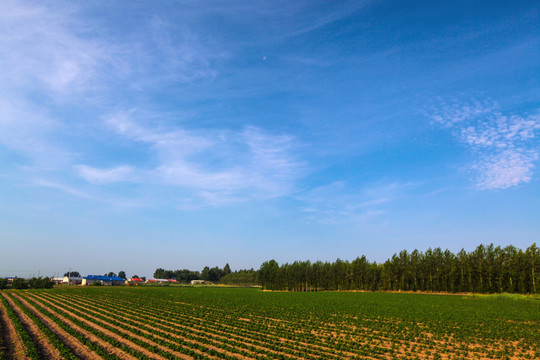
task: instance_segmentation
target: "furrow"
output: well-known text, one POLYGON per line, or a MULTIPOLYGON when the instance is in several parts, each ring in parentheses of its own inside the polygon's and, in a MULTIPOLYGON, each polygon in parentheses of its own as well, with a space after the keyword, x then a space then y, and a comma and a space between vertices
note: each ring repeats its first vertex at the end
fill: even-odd
POLYGON ((41 313, 32 305, 25 299, 17 295, 14 295, 17 299, 27 307, 37 318, 41 320, 43 324, 49 328, 67 348, 69 348, 74 355, 80 359, 91 360, 99 360, 103 358, 93 352, 87 347, 82 344, 81 342, 71 335, 52 320, 41 313))
MULTIPOLYGON (((117 316, 117 318, 99 313, 105 317, 113 321, 119 318, 123 319, 125 324, 140 330, 148 329, 147 332, 159 337, 156 333, 163 334, 161 338, 167 341, 171 341, 171 338, 187 341, 198 346, 210 348, 220 352, 225 355, 235 358, 264 358, 254 351, 249 350, 245 351, 241 349, 232 347, 222 341, 224 340, 231 339, 224 336, 194 336, 193 332, 210 335, 202 331, 189 328, 166 326, 168 325, 152 326, 139 320, 141 319, 141 313, 135 313, 124 310, 116 312, 105 306, 86 300, 78 299, 78 303, 85 303, 88 307, 84 306, 80 306, 81 310, 98 314, 91 309, 101 309, 117 316), (186 332, 189 332, 190 338, 185 338, 186 332), (195 337, 202 341, 192 340, 195 337), (126 316, 130 313, 134 316, 126 316)), ((160 324, 162 320, 155 318, 149 318, 153 324, 160 324)), ((246 344, 243 344, 245 349, 246 344)))
MULTIPOLYGON (((108 354, 112 355, 114 358, 126 360, 136 359, 137 357, 129 354, 121 349, 114 343, 108 339, 109 341, 104 340, 104 338, 108 338, 108 333, 97 331, 94 328, 86 326, 83 322, 78 321, 75 317, 70 316, 60 309, 56 307, 52 307, 45 305, 48 302, 38 300, 33 303, 39 305, 61 321, 63 323, 88 339, 91 343, 96 344, 108 354), (101 338, 96 335, 99 333, 103 334, 101 338)), ((26 295, 32 296, 33 295, 28 294, 26 295)), ((112 357, 106 356, 104 356, 110 358, 112 357)))
POLYGON ((108 323, 94 316, 85 315, 65 304, 58 304, 51 300, 45 299, 34 294, 32 295, 56 309, 62 308, 65 313, 80 322, 100 332, 122 344, 131 348, 152 359, 162 360, 179 357, 185 359, 192 359, 192 357, 186 355, 178 352, 172 354, 170 350, 156 342, 127 330, 119 326, 108 323))
POLYGON ((39 360, 43 358, 42 357, 39 352, 33 339, 29 333, 25 325, 22 321, 18 316, 15 310, 9 303, 6 299, 5 293, 1 293, 0 299, 3 304, 12 323, 18 336, 22 342, 24 351, 24 358, 27 359, 39 360))
MULTIPOLYGON (((224 323, 220 318, 214 317, 210 319, 197 317, 192 315, 182 314, 180 318, 177 313, 166 310, 153 310, 155 314, 161 314, 166 313, 169 318, 174 318, 180 321, 186 321, 186 319, 190 319, 194 322, 205 322, 207 327, 212 329, 216 333, 220 333, 227 337, 233 337, 237 336, 230 332, 219 330, 223 328, 226 328, 234 332, 242 332, 241 339, 250 339, 255 342, 259 342, 261 341, 256 339, 258 335, 279 344, 284 348, 292 349, 290 351, 296 351, 306 349, 311 352, 320 351, 322 355, 328 358, 334 357, 339 359, 339 356, 329 353, 332 349, 320 344, 306 343, 298 340, 296 335, 293 339, 284 337, 291 335, 290 330, 285 331, 283 334, 265 332, 258 331, 246 326, 240 322, 238 322, 234 325, 224 323)), ((354 355, 352 352, 348 355, 354 355)))
POLYGON ((0 321, 2 326, 3 332, 3 338, 6 352, 4 353, 6 354, 5 358, 15 360, 25 360, 25 350, 24 345, 11 320, 8 315, 7 310, 3 302, 0 302, 0 321))
MULTIPOLYGON (((254 347, 255 349, 264 350, 270 353, 269 355, 291 357, 291 355, 285 352, 280 352, 264 347, 266 343, 254 340, 250 344, 244 340, 255 333, 252 329, 247 333, 242 334, 242 336, 238 336, 229 332, 220 331, 219 328, 226 327, 234 331, 238 329, 234 327, 220 322, 214 322, 214 326, 209 326, 214 333, 213 336, 222 339, 242 339, 237 341, 245 345, 254 347), (220 333, 223 335, 216 335, 220 333)), ((293 358, 301 358, 300 354, 304 351, 310 352, 312 357, 339 358, 339 356, 325 352, 315 346, 317 350, 313 349, 314 344, 301 343, 302 347, 297 346, 299 344, 288 339, 280 338, 276 336, 272 337, 268 334, 256 333, 265 337, 274 343, 278 343, 284 348, 288 348, 297 355, 293 358), (296 346, 291 349, 290 345, 296 346)), ((146 314, 151 314, 151 319, 155 322, 165 323, 174 327, 175 332, 182 329, 197 333, 209 334, 208 329, 204 331, 174 322, 163 320, 157 320, 155 316, 161 316, 164 311, 153 313, 139 309, 136 313, 126 307, 121 309, 122 314, 126 313, 130 313, 140 318, 143 312, 146 314)), ((185 319, 178 319, 178 314, 167 312, 167 318, 176 318, 180 321, 185 321, 185 319)), ((78 301, 89 301, 79 297, 78 301)), ((348 353, 347 356, 354 356, 354 353, 348 353)), ((194 319, 204 321, 200 317, 194 319)), ((120 306, 115 301, 115 307, 120 306)), ((91 302, 92 307, 97 303, 91 302)), ((325 350, 329 350, 327 347, 325 350)))
POLYGON ((42 332, 39 328, 30 317, 26 315, 22 309, 15 302, 9 295, 2 294, 14 311, 21 321, 36 344, 42 358, 56 360, 61 359, 65 359, 58 350, 42 332))

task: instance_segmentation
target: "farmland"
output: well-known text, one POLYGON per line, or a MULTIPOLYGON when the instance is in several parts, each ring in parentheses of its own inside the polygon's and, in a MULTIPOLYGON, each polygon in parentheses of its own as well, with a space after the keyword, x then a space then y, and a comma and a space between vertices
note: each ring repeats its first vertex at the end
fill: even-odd
POLYGON ((382 359, 405 358, 448 359, 540 359, 540 302, 537 297, 498 295, 480 296, 358 292, 267 292, 256 289, 227 288, 153 287, 115 288, 93 287, 66 287, 47 290, 2 291, 0 310, 1 346, 0 359, 284 359, 382 359))

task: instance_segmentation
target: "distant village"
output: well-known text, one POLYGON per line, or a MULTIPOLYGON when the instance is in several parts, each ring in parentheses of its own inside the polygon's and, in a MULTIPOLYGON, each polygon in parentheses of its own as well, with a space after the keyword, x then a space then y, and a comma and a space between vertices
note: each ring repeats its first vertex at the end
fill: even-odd
POLYGON ((128 279, 125 272, 121 271, 117 274, 113 272, 106 273, 103 275, 91 275, 83 276, 77 271, 68 270, 61 278, 59 273, 55 276, 49 277, 31 276, 24 278, 14 276, 10 277, 4 277, 0 276, 0 289, 6 288, 19 289, 34 288, 50 288, 54 286, 86 286, 91 285, 104 286, 159 285, 157 286, 178 285, 213 285, 217 284, 239 286, 257 286, 256 276, 257 272, 253 269, 247 270, 240 270, 232 272, 228 264, 222 269, 216 266, 211 268, 207 266, 200 272, 186 269, 180 270, 166 270, 162 268, 157 268, 153 275, 153 278, 149 279, 143 276, 134 275, 128 279))
MULTIPOLYGON (((127 279, 117 276, 93 275, 89 275, 85 277, 69 276, 51 278, 52 283, 56 285, 78 285, 83 286, 92 285, 115 286, 150 284, 175 284, 180 283, 175 279, 145 279, 136 277, 132 277, 127 279)), ((205 280, 191 280, 190 284, 195 285, 211 285, 212 282, 205 280)), ((7 277, 6 279, 8 283, 12 283, 18 277, 7 277)))

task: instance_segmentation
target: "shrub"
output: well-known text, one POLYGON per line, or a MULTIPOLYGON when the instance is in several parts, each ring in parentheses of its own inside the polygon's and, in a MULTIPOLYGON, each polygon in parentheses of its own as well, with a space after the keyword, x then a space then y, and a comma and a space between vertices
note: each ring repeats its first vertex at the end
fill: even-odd
POLYGON ((30 287, 34 289, 41 289, 46 288, 44 289, 52 288, 53 284, 50 278, 46 277, 44 278, 40 277, 38 278, 33 278, 29 280, 30 287))
POLYGON ((22 278, 17 278, 13 280, 12 284, 12 288, 15 289, 27 289, 28 287, 28 283, 22 278))

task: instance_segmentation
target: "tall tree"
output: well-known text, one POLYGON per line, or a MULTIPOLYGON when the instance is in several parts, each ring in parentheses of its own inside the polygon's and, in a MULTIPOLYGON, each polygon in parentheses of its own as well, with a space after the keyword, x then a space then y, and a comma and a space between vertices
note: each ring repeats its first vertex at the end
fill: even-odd
POLYGON ((65 276, 72 277, 81 277, 80 273, 77 271, 70 271, 72 272, 67 271, 69 272, 64 273, 64 278, 65 276))

